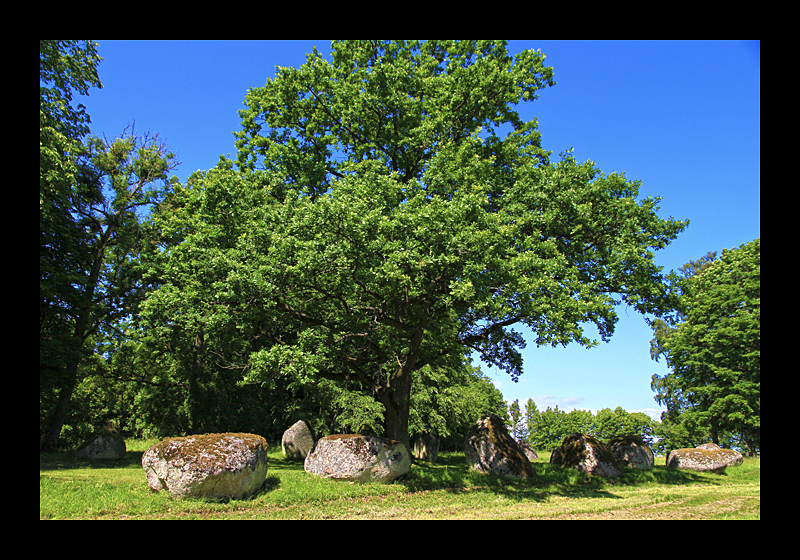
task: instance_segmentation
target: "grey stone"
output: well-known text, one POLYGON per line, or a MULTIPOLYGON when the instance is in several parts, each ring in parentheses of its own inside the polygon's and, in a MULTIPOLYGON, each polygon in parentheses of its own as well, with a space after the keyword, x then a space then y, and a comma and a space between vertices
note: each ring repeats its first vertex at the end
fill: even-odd
POLYGON ((608 448, 594 437, 580 433, 574 433, 565 437, 561 444, 551 455, 550 464, 571 468, 597 476, 610 477, 616 477, 622 474, 620 467, 614 456, 608 448))
POLYGON ((306 458, 304 464, 305 471, 316 476, 360 483, 377 482, 390 482, 408 473, 411 467, 411 455, 403 443, 385 438, 352 434, 338 434, 324 437, 318 440, 313 450, 306 458))
POLYGON ((528 442, 524 441, 517 441, 518 444, 527 458, 532 462, 539 459, 538 455, 533 448, 528 442))
POLYGON ((436 462, 438 455, 440 444, 440 439, 436 436, 425 431, 422 431, 416 438, 413 447, 413 454, 417 459, 425 461, 436 462))
POLYGON ((217 499, 242 499, 255 493, 265 482, 267 470, 267 442, 262 436, 244 433, 219 433, 166 439, 152 446, 143 454, 142 464, 150 489, 155 492, 166 490, 175 497, 199 497, 217 499))
POLYGON ((694 470, 702 472, 710 471, 719 474, 723 474, 728 466, 735 466, 743 463, 743 456, 734 450, 721 448, 713 444, 704 444, 696 448, 683 448, 670 451, 666 460, 667 467, 694 470))
POLYGON ((309 426, 305 421, 301 420, 294 424, 284 432, 281 441, 282 452, 284 456, 291 459, 304 460, 313 448, 315 443, 313 435, 309 426))
POLYGON ((608 442, 608 447, 620 465, 642 470, 651 470, 654 466, 654 455, 651 449, 641 437, 636 435, 625 435, 613 438, 608 442))
POLYGON ((116 434, 105 434, 94 437, 83 444, 74 452, 77 458, 93 460, 102 459, 123 459, 126 453, 126 445, 124 439, 120 436, 116 434))

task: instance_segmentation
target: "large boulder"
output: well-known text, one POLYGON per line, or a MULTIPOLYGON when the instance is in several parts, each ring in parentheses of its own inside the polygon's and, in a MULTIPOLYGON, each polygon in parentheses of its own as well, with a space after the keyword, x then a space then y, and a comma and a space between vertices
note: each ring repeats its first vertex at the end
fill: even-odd
POLYGON ((361 483, 378 482, 390 482, 408 473, 411 467, 411 456, 404 443, 380 437, 351 434, 338 434, 324 437, 318 440, 313 450, 306 458, 304 464, 305 471, 316 476, 361 483))
POLYGON ((166 439, 152 446, 143 454, 142 463, 150 489, 155 492, 166 490, 175 497, 200 497, 216 499, 242 499, 255 493, 265 482, 267 471, 267 442, 262 436, 244 433, 218 433, 166 439))
POLYGON ((440 444, 440 440, 436 435, 423 431, 416 438, 413 447, 413 455, 419 460, 433 462, 437 461, 440 444))
POLYGON ((666 461, 667 466, 673 468, 694 470, 704 472, 709 471, 719 474, 723 474, 728 466, 736 466, 743 462, 743 455, 731 449, 723 449, 714 443, 700 445, 696 448, 685 448, 673 450, 668 453, 666 461))
POLYGON ((597 476, 610 477, 616 477, 622 474, 619 464, 609 449, 602 443, 591 436, 580 433, 574 433, 565 437, 561 445, 551 455, 550 463, 564 467, 568 467, 597 476))
POLYGON ((607 445, 609 449, 620 465, 642 470, 651 470, 654 466, 654 455, 652 450, 646 442, 638 435, 623 435, 612 438, 607 445))
POLYGON ((305 421, 301 420, 294 424, 283 433, 281 443, 282 451, 284 456, 291 459, 304 460, 314 447, 314 438, 310 428, 305 421))
POLYGON ((522 449, 509 434, 503 420, 495 415, 487 415, 478 420, 469 430, 465 439, 464 449, 467 462, 472 469, 489 474, 496 474, 523 479, 532 479, 536 476, 532 465, 522 449))
POLYGON ((101 459, 112 459, 116 460, 124 458, 126 451, 126 445, 124 439, 120 436, 116 434, 103 434, 90 439, 75 450, 75 458, 94 460, 101 459))

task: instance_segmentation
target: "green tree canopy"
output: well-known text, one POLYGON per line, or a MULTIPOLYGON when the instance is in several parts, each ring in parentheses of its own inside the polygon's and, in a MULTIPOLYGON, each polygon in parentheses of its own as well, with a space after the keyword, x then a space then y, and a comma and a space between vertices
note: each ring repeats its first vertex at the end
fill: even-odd
POLYGON ((63 375, 68 361, 77 359, 78 354, 69 320, 80 300, 80 282, 79 271, 87 268, 86 234, 72 210, 88 193, 86 188, 77 188, 79 173, 78 158, 87 151, 81 140, 89 131, 89 119, 83 106, 74 107, 72 101, 74 93, 87 94, 91 87, 101 87, 96 68, 100 59, 96 52, 96 45, 88 41, 53 41, 41 40, 40 45, 40 369, 47 380, 55 380, 63 375))
POLYGON ((713 252, 683 268, 681 303, 677 317, 670 321, 658 320, 653 323, 655 334, 652 345, 654 358, 664 355, 672 372, 662 377, 654 376, 652 385, 657 394, 657 400, 668 407, 665 423, 671 424, 676 445, 695 445, 709 438, 717 444, 727 434, 753 454, 760 448, 760 238, 734 249, 724 251, 719 259, 713 252))
POLYGON ((585 335, 583 323, 594 323, 605 341, 614 333, 615 305, 625 300, 641 312, 659 314, 670 309, 669 290, 651 251, 666 247, 687 223, 656 216, 658 198, 637 199, 639 183, 617 174, 603 175, 592 162, 578 163, 568 153, 556 164, 541 146, 536 121, 523 122, 512 106, 535 98, 538 90, 553 83, 553 73, 538 50, 510 56, 503 41, 333 42, 331 63, 314 51, 300 68, 280 68, 275 78, 247 93, 238 140, 237 169, 224 159, 216 169, 194 177, 172 212, 161 216, 160 228, 172 238, 164 252, 162 285, 149 300, 152 327, 168 329, 192 322, 195 333, 221 327, 236 329, 249 345, 243 355, 247 382, 264 383, 279 373, 311 381, 322 378, 347 382, 374 396, 385 408, 386 436, 408 443, 412 380, 423 367, 452 371, 460 366, 465 348, 517 378, 523 371, 519 351, 526 343, 513 325, 529 326, 536 344, 597 344, 585 335))
POLYGON ((138 137, 132 130, 111 141, 94 136, 87 138, 89 119, 83 106, 72 107, 73 92, 87 94, 90 87, 100 85, 95 68, 99 61, 94 43, 73 41, 40 41, 40 431, 44 431, 43 448, 55 451, 68 411, 73 391, 78 383, 80 367, 85 358, 92 353, 91 340, 102 328, 130 314, 141 292, 135 260, 144 234, 138 212, 160 201, 174 157, 156 137, 138 137))

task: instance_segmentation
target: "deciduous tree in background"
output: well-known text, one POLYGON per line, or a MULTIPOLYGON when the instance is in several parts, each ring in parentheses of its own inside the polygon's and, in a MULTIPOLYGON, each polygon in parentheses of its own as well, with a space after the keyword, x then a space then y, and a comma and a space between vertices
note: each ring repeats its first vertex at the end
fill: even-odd
POLYGON ((524 416, 528 429, 527 441, 538 451, 551 452, 560 445, 565 437, 576 432, 587 434, 605 442, 616 436, 633 434, 641 437, 651 446, 656 446, 656 431, 657 423, 644 413, 630 413, 617 406, 613 411, 609 408, 601 409, 595 415, 591 411, 576 409, 568 412, 549 407, 543 411, 539 410, 532 399, 528 399, 524 416))
POLYGON ((657 395, 658 402, 667 406, 668 411, 662 419, 676 446, 696 445, 708 439, 716 443, 735 443, 754 455, 760 448, 760 238, 734 249, 725 249, 719 259, 714 252, 683 267, 682 292, 678 315, 670 320, 657 320, 653 322, 655 336, 651 345, 654 360, 663 355, 672 371, 663 377, 653 376, 652 386, 657 395))
POLYGON ((89 121, 82 107, 71 109, 72 91, 86 94, 91 85, 99 86, 96 70, 98 61, 93 44, 68 41, 40 41, 40 410, 41 426, 46 426, 43 449, 55 451, 68 412, 72 394, 78 382, 81 362, 90 352, 89 341, 101 328, 130 313, 138 285, 133 259, 138 251, 142 235, 139 212, 142 207, 155 205, 162 196, 161 185, 174 165, 172 154, 155 138, 138 138, 133 131, 111 141, 95 137, 84 140, 89 121))
MULTIPOLYGON (((40 45, 40 357, 40 388, 63 386, 67 381, 68 364, 80 359, 80 345, 74 341, 74 325, 71 319, 81 299, 79 271, 87 268, 87 254, 84 248, 86 233, 71 210, 87 194, 76 188, 80 184, 78 158, 87 151, 81 140, 89 131, 89 119, 83 106, 73 107, 72 99, 75 93, 86 95, 91 87, 101 87, 96 68, 99 61, 95 43, 76 41, 42 41, 40 45)), ((44 408, 51 415, 52 407, 40 406, 40 419, 44 408)))

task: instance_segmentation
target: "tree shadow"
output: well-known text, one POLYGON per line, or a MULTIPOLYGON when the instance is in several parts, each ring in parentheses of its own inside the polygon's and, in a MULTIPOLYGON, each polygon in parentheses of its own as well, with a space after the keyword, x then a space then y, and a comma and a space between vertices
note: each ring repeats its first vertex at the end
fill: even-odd
POLYGON ((543 501, 551 496, 580 497, 598 497, 622 499, 614 492, 614 488, 629 486, 644 486, 648 484, 683 485, 709 483, 709 473, 671 469, 665 466, 657 466, 648 471, 624 468, 622 476, 610 478, 596 476, 544 462, 533 462, 536 478, 526 480, 481 473, 470 469, 462 455, 446 454, 435 463, 414 460, 411 472, 399 481, 413 492, 429 490, 442 490, 453 493, 460 493, 480 491, 493 493, 508 499, 543 501))
MULTIPOLYGON (((624 467, 622 476, 614 478, 594 477, 588 474, 543 462, 533 462, 536 478, 527 480, 482 473, 470 469, 462 454, 454 453, 440 454, 436 462, 431 462, 414 459, 409 473, 392 483, 406 488, 408 492, 443 491, 454 494, 478 492, 490 493, 514 501, 545 501, 552 496, 575 498, 587 497, 621 499, 614 491, 614 487, 645 486, 649 484, 681 485, 706 484, 718 479, 720 475, 657 466, 648 472, 624 467)), ((141 468, 142 451, 129 451, 121 460, 94 460, 78 459, 71 453, 40 453, 40 471, 83 469, 120 469, 141 468)), ((303 461, 281 457, 270 456, 269 461, 269 472, 262 486, 245 501, 254 499, 261 495, 280 489, 282 473, 305 470, 303 461)))
POLYGON ((76 458, 73 453, 68 452, 46 453, 40 453, 40 470, 60 470, 83 469, 124 469, 137 467, 141 468, 142 457, 144 452, 140 451, 128 451, 122 459, 96 459, 92 460, 76 458))

